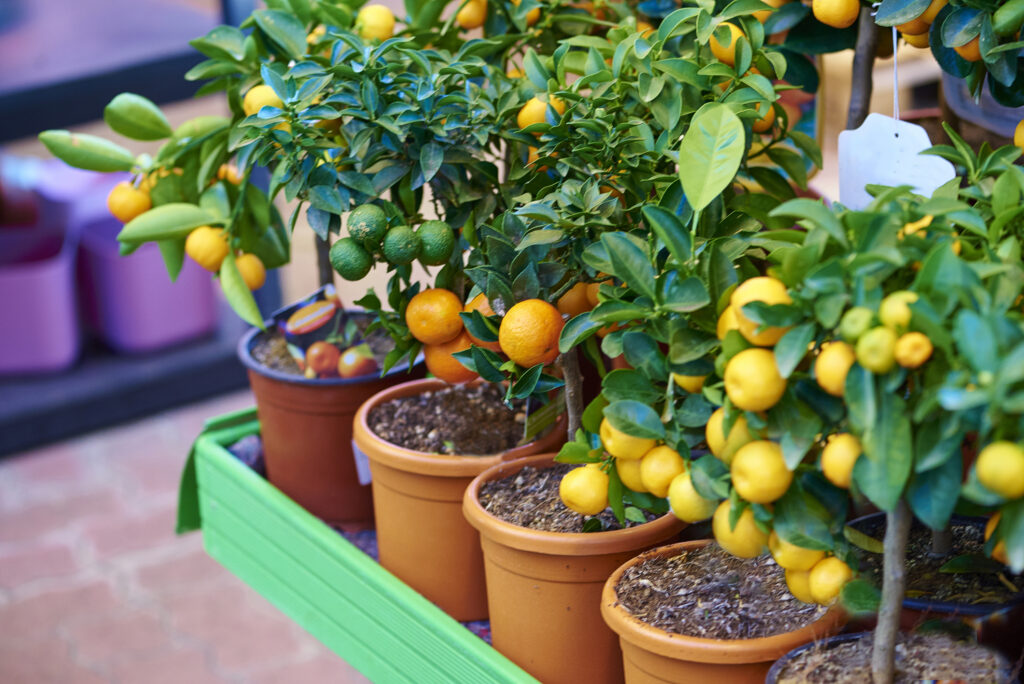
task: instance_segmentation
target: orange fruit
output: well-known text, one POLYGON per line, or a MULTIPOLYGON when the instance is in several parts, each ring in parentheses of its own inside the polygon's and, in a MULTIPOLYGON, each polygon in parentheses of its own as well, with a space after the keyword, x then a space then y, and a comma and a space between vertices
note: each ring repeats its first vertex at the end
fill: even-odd
MULTIPOLYGON (((995 545, 992 552, 991 557, 1005 565, 1009 563, 1006 554, 1006 550, 1005 541, 1000 540, 995 545)), ((984 534, 984 538, 986 542, 990 539, 998 525, 1001 517, 1001 513, 997 512, 989 518, 986 524, 984 534)))
POLYGON ((235 262, 244 282, 250 290, 256 290, 260 288, 264 285, 266 278, 266 270, 261 260, 255 254, 243 253, 237 257, 235 262))
POLYGON ((518 303, 509 309, 503 318, 499 330, 499 342, 504 353, 513 361, 523 367, 531 367, 539 363, 548 364, 555 360, 559 354, 558 341, 564 322, 561 313, 549 303, 539 299, 530 299, 518 303))
POLYGON ((456 22, 461 28, 470 30, 482 27, 486 20, 488 8, 486 0, 470 0, 456 13, 456 22))
POLYGON ((467 332, 464 330, 453 339, 442 343, 425 345, 423 349, 425 361, 428 371, 437 377, 451 384, 465 383, 475 379, 478 375, 461 364, 452 354, 468 349, 473 342, 467 332))
POLYGON ((337 374, 337 367, 340 356, 340 352, 336 346, 324 341, 316 341, 306 350, 305 359, 306 368, 313 371, 316 375, 333 375, 337 374))
POLYGON ((724 22, 720 25, 727 27, 729 32, 729 38, 728 43, 724 44, 719 41, 717 37, 718 29, 712 34, 710 41, 710 47, 713 54, 719 61, 733 67, 735 60, 735 54, 736 42, 738 38, 744 35, 742 30, 737 26, 729 22, 724 22))
POLYGON ((861 8, 859 0, 812 0, 812 12, 818 21, 834 28, 843 29, 853 25, 857 20, 861 8))
POLYGON ((977 36, 966 44, 961 46, 954 46, 954 50, 965 60, 971 62, 976 62, 981 61, 982 57, 980 50, 980 45, 979 36, 977 36))
MULTIPOLYGON (((485 317, 495 316, 495 312, 493 311, 485 294, 480 293, 468 302, 464 308, 464 312, 478 311, 485 317)), ((485 342, 475 337, 467 331, 472 343, 478 347, 484 348, 497 352, 501 352, 501 347, 499 342, 485 342)))
POLYGON ((218 272, 224 259, 228 255, 230 248, 227 236, 223 230, 209 226, 202 226, 193 230, 186 239, 185 248, 185 253, 205 269, 211 272, 218 272))
MULTIPOLYGON (((752 125, 752 131, 756 133, 763 133, 769 131, 772 127, 776 117, 775 111, 773 106, 767 104, 767 111, 762 117, 754 121, 752 125)), ((755 108, 760 114, 761 111, 761 107, 763 103, 758 102, 755 108)))
MULTIPOLYGON (((760 10, 753 13, 754 18, 758 20, 762 24, 770 18, 772 14, 772 10, 760 10)), ((762 0, 767 4, 777 9, 790 0, 762 0)))
MULTIPOLYGON (((540 16, 540 7, 534 8, 527 13, 526 18, 526 22, 527 26, 533 26, 538 20, 540 16)), ((522 0, 510 0, 514 6, 518 6, 522 0)))
POLYGON ((107 204, 109 210, 121 223, 127 223, 148 210, 153 206, 148 190, 141 188, 136 188, 128 181, 123 181, 114 186, 108 195, 107 204))
POLYGON ((217 174, 217 178, 236 185, 240 184, 241 178, 238 168, 232 164, 222 164, 218 169, 217 174))
POLYGON ((556 303, 556 308, 562 313, 574 317, 588 311, 592 308, 588 295, 588 285, 584 283, 577 283, 558 299, 556 303))
POLYGON ((430 288, 419 293, 412 298, 406 307, 405 320, 412 335, 421 342, 427 345, 435 345, 453 340, 463 329, 463 324, 459 314, 463 309, 462 303, 453 292, 439 288, 430 288))

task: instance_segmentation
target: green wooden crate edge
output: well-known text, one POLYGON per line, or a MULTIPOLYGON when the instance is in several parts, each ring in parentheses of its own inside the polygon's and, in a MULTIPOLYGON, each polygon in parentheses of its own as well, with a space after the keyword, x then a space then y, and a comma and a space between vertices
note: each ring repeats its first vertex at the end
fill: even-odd
POLYGON ((254 408, 210 419, 194 446, 183 474, 179 507, 179 532, 203 526, 207 552, 332 650, 346 658, 366 675, 392 678, 396 662, 406 669, 413 681, 427 681, 421 677, 426 671, 479 672, 492 682, 533 682, 537 681, 379 565, 321 521, 307 512, 231 455, 225 447, 246 436, 260 431, 254 408), (384 655, 362 645, 362 640, 344 629, 344 621, 319 609, 327 595, 322 589, 297 587, 274 572, 274 568, 288 567, 288 563, 303 560, 293 547, 267 538, 260 528, 261 518, 251 517, 255 510, 262 516, 272 516, 289 527, 306 545, 313 544, 342 568, 360 579, 363 589, 358 596, 348 596, 339 587, 340 597, 348 600, 369 617, 379 612, 389 615, 396 632, 416 634, 417 648, 392 648, 384 655), (225 483, 248 495, 258 508, 249 507, 250 516, 213 516, 208 534, 202 508, 214 505, 220 495, 232 496, 225 483), (247 534, 255 534, 267 542, 256 552, 230 544, 233 533, 243 529, 247 534), (204 471, 214 475, 204 478, 204 471))

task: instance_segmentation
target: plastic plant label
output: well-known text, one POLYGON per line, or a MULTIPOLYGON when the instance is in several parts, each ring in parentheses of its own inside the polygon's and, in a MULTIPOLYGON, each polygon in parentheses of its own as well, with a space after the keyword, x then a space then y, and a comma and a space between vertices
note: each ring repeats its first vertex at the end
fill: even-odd
POLYGON ((932 144, 925 129, 918 125, 872 112, 858 129, 842 131, 838 138, 840 202, 849 209, 864 210, 873 199, 865 189, 868 184, 890 186, 913 185, 914 192, 929 197, 939 187, 955 177, 955 167, 948 161, 935 156, 919 154, 924 150, 930 148, 932 144))
POLYGON ((352 451, 357 473, 358 480, 361 485, 369 485, 372 479, 369 460, 367 455, 359 449, 354 440, 352 442, 352 451))

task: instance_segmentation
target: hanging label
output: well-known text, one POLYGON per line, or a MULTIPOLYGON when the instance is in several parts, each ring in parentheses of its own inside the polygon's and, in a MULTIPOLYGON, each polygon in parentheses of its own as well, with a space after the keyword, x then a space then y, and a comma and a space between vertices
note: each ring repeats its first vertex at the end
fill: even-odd
POLYGON ((369 485, 372 479, 369 460, 367 455, 359 449, 354 439, 352 441, 352 450, 354 461, 356 467, 358 480, 361 485, 369 485))
POLYGON ((864 187, 869 184, 889 186, 912 185, 915 193, 930 197, 935 190, 956 176, 954 166, 946 160, 936 156, 919 154, 924 150, 930 148, 932 144, 925 129, 918 125, 872 112, 858 129, 840 132, 838 139, 840 202, 847 207, 856 210, 864 209, 873 200, 864 187))

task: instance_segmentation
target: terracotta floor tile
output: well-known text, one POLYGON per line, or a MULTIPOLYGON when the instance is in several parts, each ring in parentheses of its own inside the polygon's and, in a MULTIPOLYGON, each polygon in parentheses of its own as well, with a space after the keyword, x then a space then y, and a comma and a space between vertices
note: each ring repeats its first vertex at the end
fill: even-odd
POLYGON ((65 576, 73 574, 78 568, 70 548, 63 544, 44 544, 10 552, 0 555, 0 585, 11 590, 21 585, 39 579, 65 576))
POLYGON ((155 615, 138 610, 109 614, 94 620, 81 620, 63 629, 64 635, 72 645, 77 659, 90 665, 105 666, 124 659, 137 659, 175 648, 171 633, 155 615))
POLYGON ((51 533, 63 530, 95 517, 116 513, 122 509, 121 503, 113 491, 101 491, 92 493, 74 496, 58 501, 42 503, 35 503, 21 510, 4 512, 0 517, 0 543, 30 540, 37 540, 51 533))
POLYGON ((251 676, 252 684, 294 684, 300 682, 308 684, 362 684, 371 681, 331 652, 323 652, 306 661, 298 663, 290 663, 266 669, 251 676))
POLYGON ((75 617, 102 615, 115 609, 120 605, 108 583, 102 579, 74 588, 44 591, 36 595, 24 598, 14 598, 10 604, 0 608, 0 635, 18 640, 56 633, 57 628, 75 617))
POLYGON ((112 681, 121 684, 220 684, 226 680, 212 669, 204 653, 198 649, 182 647, 174 647, 159 653, 136 659, 126 660, 113 666, 112 671, 112 681))
MULTIPOLYGON (((74 661, 72 657, 70 645, 57 638, 15 647, 5 643, 0 646, 0 682, 24 684, 99 684, 110 681, 107 677, 74 661)), ((4 631, 0 627, 0 635, 4 631)))

